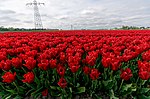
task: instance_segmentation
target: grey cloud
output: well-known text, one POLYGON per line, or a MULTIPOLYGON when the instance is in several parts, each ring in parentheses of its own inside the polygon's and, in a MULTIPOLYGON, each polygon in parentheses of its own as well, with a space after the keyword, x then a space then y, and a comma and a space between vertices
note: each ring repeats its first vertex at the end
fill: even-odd
POLYGON ((4 16, 6 17, 0 17, 0 22, 9 22, 7 23, 16 22, 20 22, 20 20, 12 17, 4 16))
POLYGON ((130 21, 139 20, 143 19, 148 18, 150 17, 150 15, 134 15, 136 16, 131 16, 123 18, 124 21, 130 21))
POLYGON ((22 22, 32 24, 33 23, 32 19, 31 21, 24 21, 22 22))
MULTIPOLYGON (((85 28, 83 27, 96 29, 97 28, 107 28, 119 26, 124 25, 140 25, 147 26, 149 25, 150 9, 149 4, 150 6, 150 0, 99 0, 36 0, 39 2, 45 2, 45 6, 39 7, 40 13, 42 17, 43 23, 43 25, 47 28, 61 28, 70 29, 70 25, 73 24, 75 28, 85 28)), ((28 0, 23 1, 17 0, 6 0, 5 5, 1 4, 0 11, 0 22, 8 22, 9 20, 9 23, 5 23, 6 25, 10 23, 14 23, 16 22, 20 23, 19 27, 24 27, 25 25, 30 26, 32 26, 33 18, 33 11, 32 7, 30 8, 26 7, 25 4, 27 2, 31 2, 28 0), (17 6, 16 6, 19 2, 21 4, 17 6), (3 10, 1 9, 6 9, 10 11, 3 10), (13 5, 7 5, 7 3, 11 4, 13 5), (24 5, 25 6, 20 6, 20 5, 24 5)), ((16 26, 15 23, 14 26, 16 26)))
POLYGON ((116 21, 111 21, 111 24, 116 24, 124 22, 121 20, 114 20, 116 21))
POLYGON ((0 14, 3 15, 3 14, 6 15, 11 14, 15 14, 16 12, 12 10, 1 10, 0 8, 0 14))
POLYGON ((65 20, 69 19, 69 16, 67 15, 61 15, 54 17, 55 19, 60 20, 65 20))

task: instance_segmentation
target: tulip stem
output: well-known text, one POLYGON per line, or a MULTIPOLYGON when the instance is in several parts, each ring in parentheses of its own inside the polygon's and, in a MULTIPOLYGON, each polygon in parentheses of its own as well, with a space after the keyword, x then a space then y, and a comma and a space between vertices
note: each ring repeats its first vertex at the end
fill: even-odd
POLYGON ((62 89, 62 92, 63 96, 62 94, 63 99, 67 98, 66 94, 67 96, 65 89, 62 89))
POLYGON ((1 84, 0 84, 3 89, 5 90, 4 86, 1 84))
MULTIPOLYGON (((8 72, 6 71, 2 69, 4 72, 8 72)), ((11 72, 11 71, 10 70, 10 72, 11 72)))
POLYGON ((113 70, 111 70, 110 74, 110 78, 112 81, 113 74, 113 70))
POLYGON ((142 80, 142 85, 144 85, 146 81, 147 80, 142 80))
POLYGON ((107 68, 104 68, 104 78, 106 81, 107 75, 107 73, 106 75, 107 71, 107 68))
POLYGON ((49 73, 47 69, 46 73, 47 71, 47 76, 49 80, 49 73))
POLYGON ((139 88, 141 89, 142 84, 141 83, 142 82, 140 78, 140 85, 139 88))
POLYGON ((120 88, 119 86, 119 92, 121 88, 124 81, 123 79, 121 82, 120 88))
POLYGON ((53 71, 57 81, 58 78, 57 73, 57 69, 55 68, 53 71))
POLYGON ((25 73, 26 73, 26 70, 22 67, 21 67, 25 73))
POLYGON ((138 76, 136 83, 137 86, 139 79, 139 78, 138 76))
POLYGON ((19 90, 15 82, 12 83, 16 86, 17 90, 18 93, 19 91, 19 90))
POLYGON ((74 84, 76 87, 76 74, 75 73, 73 74, 74 78, 74 84))

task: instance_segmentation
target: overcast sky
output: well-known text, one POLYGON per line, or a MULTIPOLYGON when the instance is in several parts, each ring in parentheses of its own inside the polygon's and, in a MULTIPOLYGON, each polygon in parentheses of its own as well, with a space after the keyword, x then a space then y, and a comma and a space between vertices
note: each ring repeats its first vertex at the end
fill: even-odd
MULTIPOLYGON (((42 21, 44 28, 53 28, 66 29, 70 29, 70 28, 72 24, 74 29, 91 29, 108 28, 119 27, 123 25, 136 26, 142 26, 149 27, 150 25, 150 0, 37 0, 37 2, 45 3, 45 6, 39 6, 39 10, 42 17, 42 21)), ((34 20, 33 13, 33 6, 26 6, 26 2, 27 3, 33 2, 33 0, 0 0, 0 26, 8 27, 27 28, 34 28, 34 23, 33 25, 34 20)))

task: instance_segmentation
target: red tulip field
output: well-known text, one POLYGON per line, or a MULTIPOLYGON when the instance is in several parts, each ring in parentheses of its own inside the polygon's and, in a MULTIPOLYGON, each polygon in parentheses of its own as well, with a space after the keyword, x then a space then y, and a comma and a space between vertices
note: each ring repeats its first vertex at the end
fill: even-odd
POLYGON ((78 99, 93 99, 150 99, 150 30, 83 30, 77 30, 75 31, 67 31, 45 32, 14 32, 0 33, 0 97, 3 99, 21 99, 25 97, 32 96, 34 99, 46 97, 58 98, 63 99, 73 99, 78 96, 78 99))

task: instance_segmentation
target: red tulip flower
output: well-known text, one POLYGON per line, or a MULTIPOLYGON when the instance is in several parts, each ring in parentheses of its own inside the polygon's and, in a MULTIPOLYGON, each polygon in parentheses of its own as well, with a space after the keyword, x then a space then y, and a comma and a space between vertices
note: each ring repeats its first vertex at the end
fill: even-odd
POLYGON ((131 69, 130 68, 126 68, 126 69, 121 71, 121 73, 120 77, 125 80, 127 81, 128 80, 133 76, 132 73, 131 69))
POLYGON ((54 69, 52 68, 56 68, 57 64, 56 65, 57 61, 55 58, 55 60, 53 59, 49 61, 50 67, 50 68, 54 69))
POLYGON ((90 77, 93 81, 94 80, 98 79, 98 78, 101 73, 97 70, 99 69, 95 69, 95 68, 91 70, 90 77))
POLYGON ((150 77, 150 73, 147 71, 140 71, 139 73, 139 77, 143 80, 148 80, 150 77))
POLYGON ((49 67, 49 63, 48 60, 44 59, 46 60, 41 60, 41 63, 38 64, 38 67, 41 69, 46 71, 46 69, 47 71, 49 67))
POLYGON ((10 60, 5 60, 7 61, 2 60, 0 63, 0 67, 4 70, 7 71, 11 69, 11 65, 12 65, 10 60))
POLYGON ((7 59, 6 55, 0 52, 0 61, 5 60, 7 59))
POLYGON ((19 68, 22 67, 22 59, 16 58, 12 58, 11 62, 12 60, 12 64, 15 68, 19 68))
POLYGON ((142 54, 142 59, 145 61, 150 61, 150 50, 147 51, 142 54))
POLYGON ((33 72, 29 72, 25 74, 24 74, 23 78, 24 76, 24 80, 22 80, 23 82, 28 83, 32 83, 34 81, 34 77, 35 77, 33 72))
POLYGON ((36 60, 33 59, 35 58, 29 57, 29 58, 25 60, 26 65, 25 63, 24 66, 28 68, 30 70, 34 69, 36 65, 36 60))
POLYGON ((104 68, 108 68, 109 67, 111 63, 109 62, 111 62, 111 58, 102 58, 102 63, 104 68))
POLYGON ((90 72, 91 70, 92 69, 87 66, 86 66, 84 68, 83 66, 83 71, 87 76, 90 72))
POLYGON ((42 91, 42 96, 47 96, 48 94, 48 89, 44 89, 46 90, 42 91))
POLYGON ((57 72, 62 78, 65 74, 65 67, 61 66, 58 66, 57 68, 57 72))
POLYGON ((111 64, 111 69, 114 71, 118 70, 118 69, 121 65, 120 61, 117 59, 112 59, 111 64))
POLYGON ((60 79, 58 83, 57 83, 61 88, 65 88, 67 86, 67 82, 63 77, 61 78, 60 79))
POLYGON ((70 67, 70 68, 72 72, 72 73, 76 73, 78 70, 80 66, 79 65, 77 66, 74 65, 70 67))
POLYGON ((6 72, 2 77, 3 78, 3 82, 10 83, 12 83, 15 79, 16 75, 16 71, 14 74, 10 72, 6 72))

